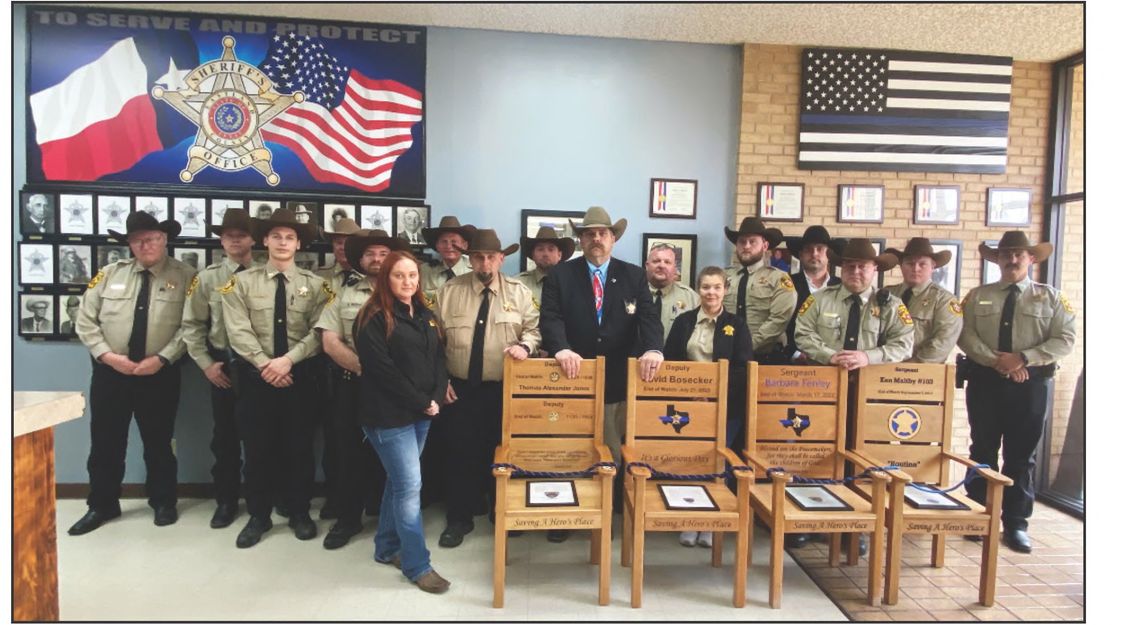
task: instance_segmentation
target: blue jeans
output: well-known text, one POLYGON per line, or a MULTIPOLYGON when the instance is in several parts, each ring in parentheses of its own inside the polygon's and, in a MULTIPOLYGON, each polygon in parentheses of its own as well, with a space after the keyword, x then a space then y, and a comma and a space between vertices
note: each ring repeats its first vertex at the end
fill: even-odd
POLYGON ((387 474, 379 511, 379 525, 375 538, 374 559, 387 564, 399 553, 403 575, 414 581, 431 571, 430 554, 425 542, 420 504, 421 478, 419 457, 422 452, 431 421, 420 420, 411 425, 394 428, 363 427, 363 431, 382 462, 387 474))

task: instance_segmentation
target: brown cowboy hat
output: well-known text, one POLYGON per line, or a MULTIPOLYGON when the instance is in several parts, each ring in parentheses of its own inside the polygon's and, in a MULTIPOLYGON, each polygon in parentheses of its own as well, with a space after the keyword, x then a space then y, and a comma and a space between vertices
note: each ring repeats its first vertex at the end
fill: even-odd
POLYGON ((294 230, 300 239, 303 247, 307 245, 318 237, 318 228, 315 224, 298 222, 293 210, 286 208, 279 208, 274 211, 269 219, 252 218, 253 226, 253 236, 256 241, 262 241, 274 227, 286 227, 294 230))
POLYGON ((384 229, 360 229, 356 233, 347 236, 345 243, 345 256, 351 267, 360 274, 367 274, 365 268, 360 264, 363 254, 369 246, 383 245, 394 251, 412 251, 411 245, 405 240, 390 236, 384 229))
POLYGON ((456 233, 463 238, 465 242, 469 242, 476 229, 474 225, 461 225, 457 217, 451 216, 443 216, 436 228, 424 228, 422 232, 428 247, 435 248, 438 237, 443 234, 450 232, 456 233))
POLYGON ((582 231, 591 228, 609 228, 614 235, 615 242, 621 238, 625 231, 627 226, 627 220, 623 218, 614 223, 605 208, 598 206, 594 206, 587 209, 581 225, 576 227, 571 220, 570 224, 576 235, 581 236, 582 231))
POLYGON ((838 246, 838 239, 833 239, 825 227, 821 225, 812 225, 807 228, 802 236, 787 237, 785 241, 788 249, 794 256, 798 257, 804 246, 816 244, 821 244, 827 246, 829 259, 834 262, 838 257, 836 250, 838 246))
POLYGON ((471 238, 467 250, 468 253, 475 252, 482 252, 486 253, 499 252, 505 256, 512 254, 519 249, 519 244, 513 243, 506 248, 502 248, 501 242, 495 230, 491 229, 478 229, 471 238))
POLYGON ((569 237, 558 237, 553 228, 548 226, 541 226, 533 239, 525 236, 521 239, 521 249, 524 256, 533 259, 533 252, 538 243, 552 243, 558 247, 561 252, 563 261, 568 260, 574 253, 576 246, 575 241, 569 237))
POLYGON ((110 237, 122 243, 128 243, 128 238, 130 234, 143 231, 157 231, 166 233, 169 239, 177 238, 181 231, 181 226, 176 221, 168 219, 160 222, 153 216, 145 211, 132 212, 126 219, 126 230, 124 234, 113 230, 108 230, 110 237))
POLYGON ((363 230, 352 218, 344 217, 336 222, 333 229, 329 231, 321 229, 322 238, 331 241, 333 236, 344 236, 353 235, 363 230))
POLYGON ((936 268, 944 266, 951 260, 952 252, 948 250, 945 250, 935 253, 929 239, 922 237, 915 237, 908 240, 905 247, 902 251, 892 248, 887 248, 884 252, 892 254, 897 257, 900 261, 909 256, 924 256, 932 259, 936 268))
POLYGON ((226 209, 221 225, 209 226, 209 231, 217 236, 221 236, 226 229, 235 229, 243 231, 252 236, 252 229, 251 218, 249 214, 246 210, 239 208, 226 209))
POLYGON ((783 233, 779 229, 773 228, 766 228, 761 220, 757 217, 753 216, 743 218, 740 227, 736 232, 732 230, 727 226, 724 227, 725 236, 731 243, 735 244, 740 234, 749 234, 758 235, 764 238, 768 243, 770 247, 775 248, 783 239, 783 233))
POLYGON ((876 255, 871 241, 866 238, 852 238, 846 242, 840 255, 841 260, 871 261, 875 263, 880 271, 886 271, 898 265, 898 257, 892 253, 886 252, 876 255))
POLYGON ((1053 244, 1049 242, 1042 242, 1035 245, 1030 245, 1028 237, 1023 231, 1014 230, 1005 232, 1000 240, 996 249, 991 248, 984 243, 979 244, 979 251, 984 260, 996 263, 998 262, 998 253, 1002 250, 1025 250, 1035 258, 1037 263, 1047 259, 1053 251, 1053 244))

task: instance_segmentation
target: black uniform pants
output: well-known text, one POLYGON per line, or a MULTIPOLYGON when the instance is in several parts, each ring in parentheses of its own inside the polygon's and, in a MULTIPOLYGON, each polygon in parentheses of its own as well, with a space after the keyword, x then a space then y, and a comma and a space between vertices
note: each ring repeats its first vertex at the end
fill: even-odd
POLYGON ((338 463, 338 478, 333 499, 337 504, 337 520, 352 524, 360 523, 362 514, 368 503, 378 503, 386 478, 386 474, 373 448, 364 435, 357 418, 357 409, 359 378, 338 367, 332 367, 330 386, 333 392, 334 439, 338 463))
POLYGON ((438 422, 431 428, 440 430, 446 468, 445 481, 445 497, 448 523, 472 522, 474 516, 487 510, 487 499, 490 498, 490 512, 494 509, 494 480, 491 473, 495 447, 500 443, 502 422, 502 382, 490 381, 472 386, 461 380, 453 380, 452 384, 460 398, 454 403, 443 408, 438 422))
MULTIPOLYGON (((242 463, 241 452, 241 443, 235 410, 236 404, 236 394, 234 388, 220 388, 210 383, 213 418, 213 429, 210 447, 214 457, 214 463, 211 470, 216 502, 220 504, 228 503, 236 505, 240 496, 242 463)), ((223 371, 232 381, 234 376, 233 367, 227 363, 223 365, 223 371)))
POLYGON ((133 415, 143 443, 143 455, 146 468, 146 491, 150 507, 176 504, 177 463, 172 447, 175 417, 180 394, 181 374, 178 366, 165 366, 152 376, 132 376, 121 374, 109 366, 94 361, 90 391, 91 413, 90 431, 91 447, 87 465, 90 482, 90 491, 87 501, 89 508, 112 514, 120 511, 121 487, 125 472, 129 427, 133 415))
POLYGON ((321 436, 321 466, 324 477, 324 491, 326 498, 325 506, 335 511, 338 507, 337 497, 340 491, 338 484, 340 465, 337 452, 339 447, 336 441, 337 419, 334 381, 329 371, 332 367, 331 361, 325 354, 318 354, 313 360, 313 365, 318 372, 316 379, 316 395, 319 399, 318 408, 321 436))
MULTIPOLYGON (((1048 396, 1051 389, 1050 377, 1036 375, 1022 383, 1014 383, 988 368, 971 374, 966 389, 966 402, 971 434, 970 459, 997 469, 999 446, 1002 454, 1001 473, 1013 480, 1013 485, 1005 488, 1002 505, 1002 523, 1005 530, 1025 530, 1032 512, 1034 500, 1033 474, 1036 462, 1036 450, 1043 433, 1048 396)), ((979 476, 965 485, 971 499, 984 504, 986 492, 986 481, 979 476)))
POLYGON ((245 455, 245 475, 247 507, 251 516, 268 519, 278 490, 275 486, 280 481, 280 492, 287 512, 291 515, 308 512, 310 504, 315 471, 313 445, 315 419, 316 376, 311 362, 303 361, 292 368, 293 385, 283 388, 276 388, 262 380, 257 369, 246 361, 235 361, 238 374, 241 378, 236 407, 238 424, 245 455), (275 475, 279 470, 285 473, 280 480, 275 475))

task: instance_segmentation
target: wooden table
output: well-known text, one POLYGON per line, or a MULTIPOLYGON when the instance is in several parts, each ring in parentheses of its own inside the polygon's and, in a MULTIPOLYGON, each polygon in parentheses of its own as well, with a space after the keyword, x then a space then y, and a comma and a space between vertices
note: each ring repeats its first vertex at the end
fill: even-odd
POLYGON ((85 400, 82 392, 14 392, 13 397, 13 577, 13 620, 18 621, 59 621, 55 499, 54 444, 52 426, 84 416, 85 400))

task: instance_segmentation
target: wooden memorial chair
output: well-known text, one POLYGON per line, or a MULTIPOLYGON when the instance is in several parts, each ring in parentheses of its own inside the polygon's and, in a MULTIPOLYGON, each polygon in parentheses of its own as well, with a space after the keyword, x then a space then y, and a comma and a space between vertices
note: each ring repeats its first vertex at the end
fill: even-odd
POLYGON ((713 531, 712 566, 721 567, 724 532, 737 533, 733 606, 744 607, 750 518, 748 496, 753 474, 726 445, 728 362, 663 362, 654 382, 646 383, 640 379, 637 359, 628 361, 627 413, 625 441, 621 450, 631 478, 627 477, 623 491, 624 513, 622 541, 622 566, 631 566, 631 608, 641 607, 644 567, 644 540, 646 531, 713 531), (676 504, 700 503, 701 493, 677 493, 678 487, 703 487, 715 509, 668 506, 664 492, 672 492, 676 504), (724 483, 726 462, 737 479, 736 492, 731 491, 724 483))
POLYGON ((848 537, 848 564, 853 565, 858 561, 858 533, 870 533, 870 549, 868 553, 868 601, 878 606, 881 592, 887 475, 879 471, 870 471, 867 480, 872 495, 869 502, 844 482, 844 461, 853 460, 846 450, 848 374, 845 370, 831 366, 800 367, 762 366, 750 362, 748 375, 746 443, 744 454, 759 479, 770 476, 771 482, 755 483, 751 489, 751 505, 756 514, 771 530, 769 606, 778 609, 781 603, 785 536, 789 533, 830 533, 830 566, 839 565, 840 538, 843 533, 848 537), (788 492, 797 494, 804 508, 791 500, 788 492), (820 510, 807 508, 814 501, 820 505, 820 510))
POLYGON ((616 471, 609 448, 603 443, 604 395, 604 357, 583 361, 579 376, 573 380, 565 376, 555 359, 505 360, 503 395, 502 443, 496 450, 492 473, 496 480, 496 497, 493 572, 493 607, 503 608, 507 558, 507 531, 514 530, 586 529, 591 531, 590 563, 599 565, 599 605, 609 604, 613 481, 616 471))
POLYGON ((932 534, 931 566, 943 567, 946 535, 983 535, 979 602, 988 607, 994 603, 1001 506, 1003 487, 1012 483, 1010 479, 951 451, 955 369, 954 365, 905 363, 871 365, 860 370, 856 377, 854 454, 861 457, 861 465, 895 465, 899 470, 887 471, 891 478, 887 502, 887 530, 886 573, 884 603, 897 604, 900 578, 902 537, 904 533, 932 534), (983 506, 969 499, 963 490, 950 489, 950 461, 961 464, 987 480, 987 504, 983 506), (916 503, 921 499, 930 499, 943 508, 916 503), (939 490, 946 491, 944 500, 939 490))

